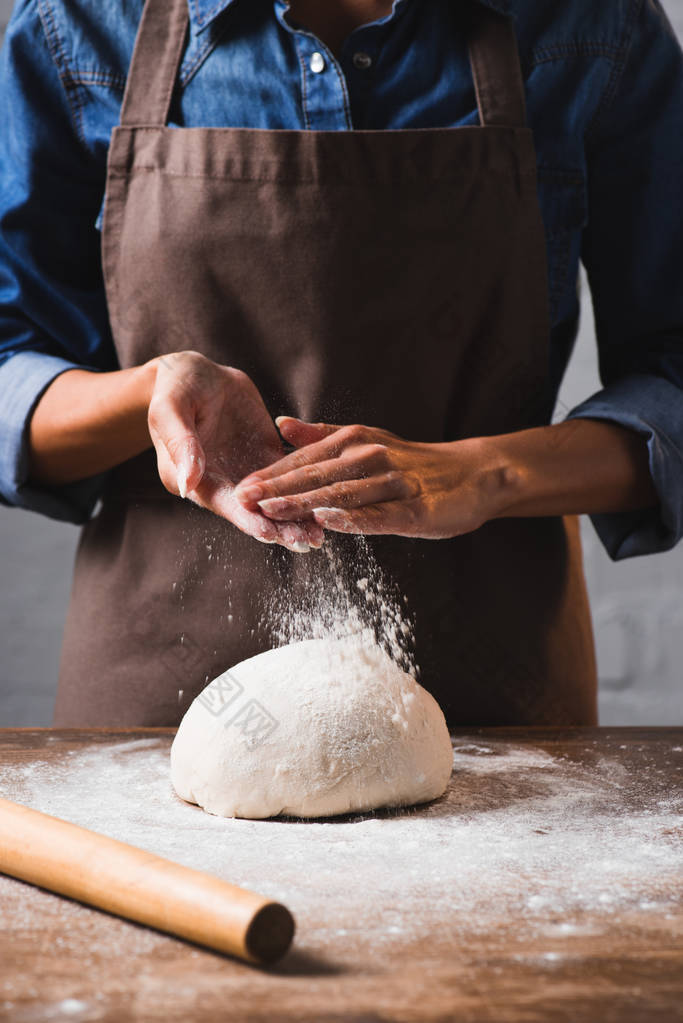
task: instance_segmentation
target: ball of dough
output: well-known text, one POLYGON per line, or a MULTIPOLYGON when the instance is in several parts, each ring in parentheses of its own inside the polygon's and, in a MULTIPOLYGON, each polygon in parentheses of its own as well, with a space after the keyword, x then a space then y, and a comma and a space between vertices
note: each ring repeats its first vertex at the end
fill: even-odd
POLYGON ((354 637, 339 640, 313 639, 269 650, 242 662, 220 675, 196 698, 184 716, 171 749, 171 781, 179 796, 217 815, 258 819, 284 814, 309 818, 426 802, 443 794, 452 771, 452 747, 444 716, 436 700, 374 643, 354 637))

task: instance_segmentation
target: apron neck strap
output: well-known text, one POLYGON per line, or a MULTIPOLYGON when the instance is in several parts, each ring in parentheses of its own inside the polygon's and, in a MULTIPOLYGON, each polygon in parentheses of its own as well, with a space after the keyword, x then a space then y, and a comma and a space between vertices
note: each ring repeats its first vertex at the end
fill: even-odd
MULTIPOLYGON (((145 125, 164 126, 168 119, 170 104, 185 46, 189 21, 188 0, 146 0, 136 38, 121 109, 120 125, 130 127, 145 125)), ((526 104, 516 36, 512 20, 490 9, 478 1, 472 4, 468 24, 468 46, 481 126, 498 125, 521 127, 526 126, 526 104)))
POLYGON ((163 126, 167 123, 171 100, 184 50, 189 20, 188 0, 146 0, 136 38, 125 88, 120 117, 120 125, 131 127, 143 125, 163 126))
POLYGON ((516 127, 525 127, 527 123, 525 93, 516 34, 512 19, 476 1, 471 7, 468 29, 468 46, 481 126, 500 125, 516 127))

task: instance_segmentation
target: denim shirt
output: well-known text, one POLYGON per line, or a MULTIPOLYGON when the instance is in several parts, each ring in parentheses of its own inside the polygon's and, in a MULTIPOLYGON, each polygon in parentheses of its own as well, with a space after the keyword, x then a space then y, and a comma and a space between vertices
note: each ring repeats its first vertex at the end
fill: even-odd
MULTIPOLYGON (((602 389, 568 414, 619 423, 645 437, 660 505, 647 511, 592 516, 599 536, 613 559, 669 549, 683 531, 683 54, 659 0, 570 0, 561 4, 535 0, 475 0, 514 17, 538 162, 538 192, 546 234, 552 331, 550 341, 551 377, 557 391, 577 333, 579 260, 585 264, 594 304, 602 389)), ((59 488, 28 484, 27 424, 40 396, 56 375, 77 365, 100 371, 117 368, 103 285, 99 233, 109 138, 117 119, 144 0, 16 0, 0 56, 0 500, 78 523, 90 517, 102 485, 102 476, 59 488)), ((457 0, 394 0, 392 14, 352 31, 337 59, 312 33, 288 21, 286 0, 189 0, 190 33, 168 122, 173 126, 230 126, 321 130, 433 128, 478 124, 477 106, 457 0)))

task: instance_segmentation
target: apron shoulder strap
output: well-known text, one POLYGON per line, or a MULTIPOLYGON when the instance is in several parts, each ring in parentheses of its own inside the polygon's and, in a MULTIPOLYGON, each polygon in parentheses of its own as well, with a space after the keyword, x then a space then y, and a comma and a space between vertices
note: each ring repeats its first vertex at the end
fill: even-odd
MULTIPOLYGON (((165 125, 185 43, 189 21, 188 0, 146 0, 137 34, 122 104, 120 122, 122 126, 165 125)), ((468 29, 469 56, 473 75, 481 125, 526 126, 525 94, 515 30, 511 19, 492 10, 477 0, 471 7, 468 29)))
POLYGON ((146 0, 137 34, 123 99, 120 118, 121 125, 130 127, 142 125, 165 125, 168 119, 170 104, 185 43, 189 19, 188 0, 146 0))
POLYGON ((523 127, 527 125, 525 93, 516 34, 512 19, 495 11, 476 0, 471 6, 468 29, 468 41, 470 62, 474 81, 481 126, 496 125, 523 127))

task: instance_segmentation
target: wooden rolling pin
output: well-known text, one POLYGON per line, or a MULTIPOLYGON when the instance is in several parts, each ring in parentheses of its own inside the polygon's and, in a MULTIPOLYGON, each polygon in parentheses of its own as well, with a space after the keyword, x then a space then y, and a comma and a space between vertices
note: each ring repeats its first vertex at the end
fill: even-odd
POLYGON ((96 907, 254 963, 270 963, 281 957, 289 947, 294 933, 294 919, 286 907, 257 894, 76 825, 0 798, 0 871, 96 907))

